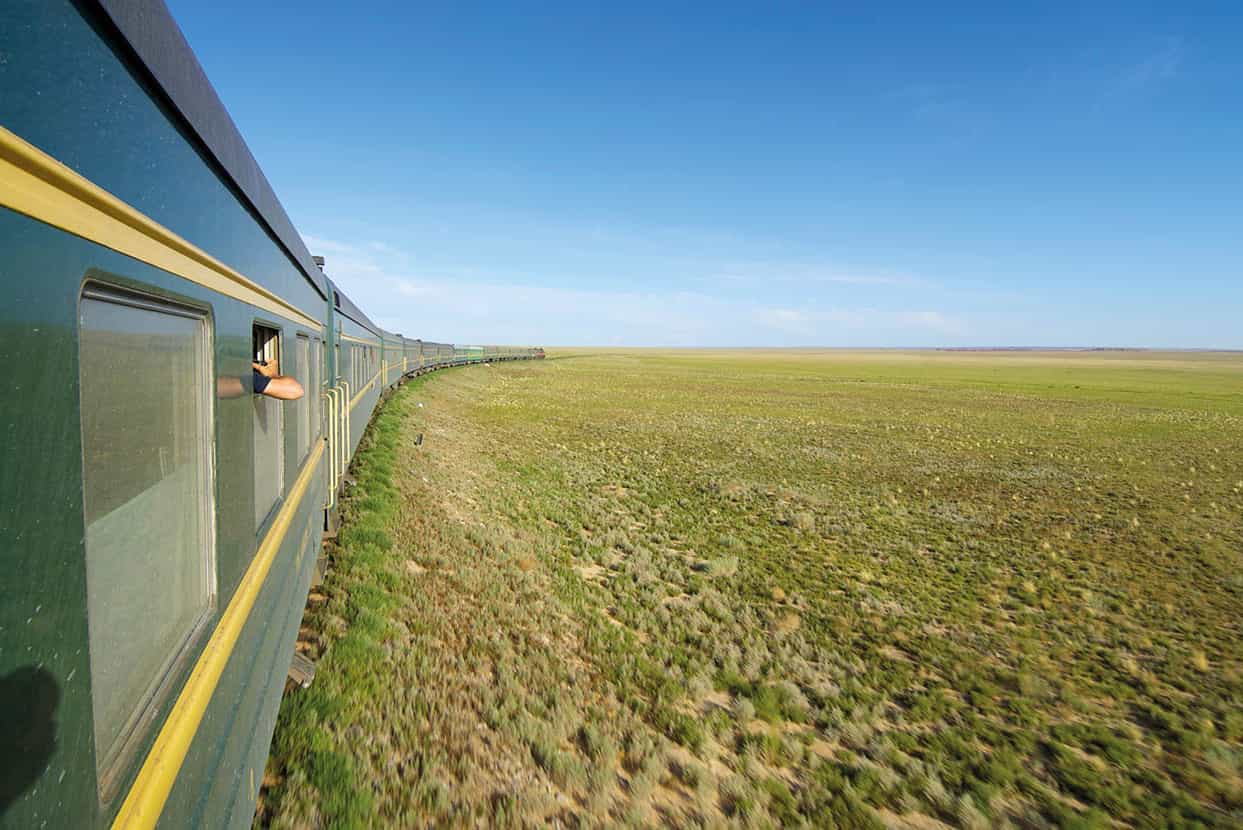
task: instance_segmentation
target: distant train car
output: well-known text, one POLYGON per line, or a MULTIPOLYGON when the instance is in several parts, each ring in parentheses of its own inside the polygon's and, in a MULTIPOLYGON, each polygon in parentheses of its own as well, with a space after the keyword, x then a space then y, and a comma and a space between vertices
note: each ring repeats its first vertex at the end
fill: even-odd
POLYGON ((407 339, 380 329, 328 278, 307 250, 160 0, 46 0, 8 5, 0 15, 0 284, 5 289, 0 346, 10 389, 0 402, 0 563, 6 588, 0 603, 0 681, 7 718, 22 727, 6 750, 0 816, 13 827, 249 826, 294 642, 320 545, 343 475, 384 390, 405 377, 456 363, 454 346, 407 339), (254 392, 257 360, 299 380, 306 394, 287 402, 254 392))

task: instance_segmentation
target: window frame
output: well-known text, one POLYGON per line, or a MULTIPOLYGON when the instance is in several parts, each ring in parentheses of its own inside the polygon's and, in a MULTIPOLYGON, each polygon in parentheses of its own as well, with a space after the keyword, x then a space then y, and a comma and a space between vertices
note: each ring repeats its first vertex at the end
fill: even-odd
POLYGON ((310 408, 310 443, 308 451, 314 448, 316 441, 322 439, 324 417, 322 401, 323 393, 323 377, 325 373, 326 349, 323 339, 313 334, 310 338, 310 361, 313 368, 309 376, 310 385, 305 392, 309 397, 308 404, 310 408))
MULTIPOLYGON (((88 557, 86 511, 86 451, 88 446, 81 383, 82 318, 84 301, 110 303, 149 312, 198 321, 200 332, 198 350, 202 369, 198 396, 201 416, 202 503, 199 507, 202 535, 199 562, 204 580, 205 598, 197 617, 183 635, 180 643, 165 657, 110 746, 102 748, 95 739, 96 707, 92 688, 91 713, 91 739, 96 777, 96 795, 102 808, 116 801, 141 754, 167 717, 173 701, 187 679, 189 666, 198 657, 219 613, 219 594, 217 505, 217 442, 215 324, 212 306, 185 297, 156 294, 132 286, 103 281, 89 274, 78 291, 75 333, 78 352, 78 416, 82 454, 83 558, 88 557)), ((87 636, 88 661, 94 659, 87 636)), ((84 587, 89 593, 89 575, 84 575, 84 587)))
MULTIPOLYGON (((278 479, 275 498, 266 513, 261 517, 257 514, 258 492, 258 480, 254 477, 259 467, 253 457, 256 425, 252 412, 252 492, 256 505, 256 534, 259 538, 266 532, 285 499, 288 481, 286 449, 287 429, 286 407, 282 406, 280 401, 255 393, 252 397, 252 407, 256 396, 261 399, 262 405, 268 406, 270 402, 276 404, 275 409, 278 414, 275 420, 279 434, 276 439, 277 455, 276 467, 278 479)), ((275 334, 268 342, 274 342, 278 372, 284 372, 285 333, 283 325, 268 318, 254 317, 251 319, 252 339, 251 357, 255 357, 253 338, 257 328, 264 328, 275 334)))
POLYGON ((313 442, 311 407, 313 398, 312 379, 313 373, 312 364, 314 360, 310 333, 298 330, 295 334, 295 353, 297 368, 296 376, 303 387, 303 397, 296 402, 298 409, 296 414, 297 426, 295 442, 299 469, 309 455, 313 442), (304 419, 306 434, 302 435, 304 419), (303 353, 303 343, 307 349, 303 353))

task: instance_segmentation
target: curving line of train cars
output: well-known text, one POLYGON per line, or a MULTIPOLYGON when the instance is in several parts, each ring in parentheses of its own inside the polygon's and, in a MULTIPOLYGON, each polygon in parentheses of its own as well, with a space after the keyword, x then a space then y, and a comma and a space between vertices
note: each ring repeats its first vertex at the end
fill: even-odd
POLYGON ((450 365, 542 357, 540 348, 456 345, 407 338, 378 328, 328 277, 306 249, 161 0, 16 0, 0 5, 0 281, 0 358, 6 367, 6 393, 0 401, 0 825, 18 827, 245 826, 250 823, 305 598, 344 471, 381 396, 406 377, 450 365), (301 400, 286 402, 253 393, 251 361, 272 358, 308 390, 301 400))

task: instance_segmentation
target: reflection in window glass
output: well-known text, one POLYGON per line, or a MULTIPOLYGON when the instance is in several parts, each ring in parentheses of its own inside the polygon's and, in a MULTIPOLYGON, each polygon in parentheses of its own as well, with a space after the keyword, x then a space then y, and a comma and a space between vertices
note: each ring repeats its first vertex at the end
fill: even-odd
POLYGON ((303 386, 304 394, 297 402, 297 446, 299 459, 304 458, 311 444, 310 412, 314 395, 310 377, 311 371, 310 344, 309 337, 299 334, 296 338, 297 364, 297 379, 303 386))
POLYGON ((113 785, 118 763, 138 744, 156 705, 168 696, 163 686, 211 610, 214 600, 212 445, 208 333, 204 318, 196 313, 149 300, 118 296, 88 287, 80 306, 80 381, 83 460, 88 623, 96 756, 102 792, 113 785))
POLYGON ((316 339, 316 345, 311 348, 312 353, 317 357, 310 364, 309 380, 310 384, 306 389, 306 396, 309 402, 311 446, 321 434, 321 370, 322 361, 326 352, 323 342, 316 339))

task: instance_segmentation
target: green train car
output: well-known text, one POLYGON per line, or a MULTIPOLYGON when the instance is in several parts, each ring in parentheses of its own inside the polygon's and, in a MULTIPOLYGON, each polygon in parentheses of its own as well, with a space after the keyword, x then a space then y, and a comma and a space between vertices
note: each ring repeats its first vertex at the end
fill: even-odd
POLYGON ((249 826, 313 569, 342 477, 383 391, 416 374, 462 363, 543 356, 534 348, 470 347, 412 339, 380 329, 327 277, 296 232, 161 0, 9 0, 0 7, 0 281, 0 356, 7 368, 7 389, 0 405, 0 723, 0 825, 16 827, 249 826), (269 359, 300 381, 307 393, 292 402, 254 394, 251 362, 269 359))

